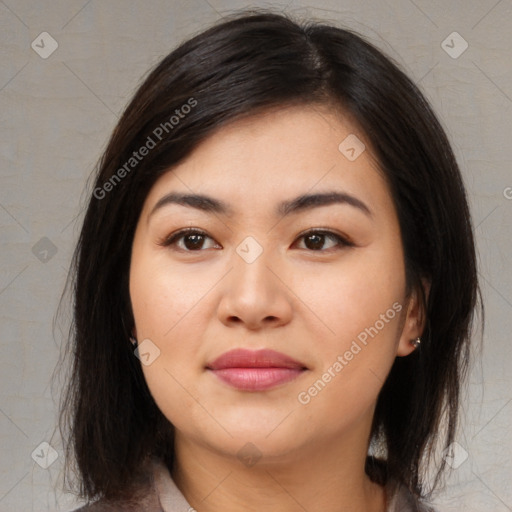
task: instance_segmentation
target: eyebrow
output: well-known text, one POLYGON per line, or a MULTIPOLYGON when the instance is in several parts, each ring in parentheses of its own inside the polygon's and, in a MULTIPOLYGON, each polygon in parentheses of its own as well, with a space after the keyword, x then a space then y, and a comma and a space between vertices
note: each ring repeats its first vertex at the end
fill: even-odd
MULTIPOLYGON (((290 200, 279 203, 275 211, 275 216, 284 216, 290 214, 297 213, 317 207, 326 206, 334 204, 345 204, 353 207, 359 210, 369 217, 372 217, 372 213, 369 207, 361 200, 345 192, 327 191, 327 192, 312 194, 305 194, 290 200)), ((151 211, 148 216, 148 220, 158 210, 165 206, 172 204, 176 204, 197 209, 209 213, 220 214, 228 216, 232 216, 234 212, 232 208, 226 203, 220 200, 201 194, 191 194, 172 192, 160 198, 151 211)))

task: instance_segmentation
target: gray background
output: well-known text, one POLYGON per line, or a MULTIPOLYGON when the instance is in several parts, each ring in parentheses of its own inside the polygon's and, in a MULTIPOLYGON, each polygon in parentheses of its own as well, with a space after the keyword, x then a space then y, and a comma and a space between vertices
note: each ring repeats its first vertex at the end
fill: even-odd
POLYGON ((55 430, 61 381, 50 382, 67 324, 55 329, 52 325, 85 205, 87 180, 123 108, 148 69, 177 44, 232 10, 250 6, 269 7, 329 21, 357 30, 397 60, 426 93, 447 130, 464 173, 475 223, 487 321, 482 354, 477 354, 464 404, 465 420, 459 435, 452 476, 435 501, 441 511, 484 511, 503 512, 512 510, 512 474, 511 449, 512 399, 511 386, 512 274, 510 270, 512 202, 511 144, 512 82, 512 0, 393 0, 374 2, 359 0, 318 0, 314 9, 303 0, 253 4, 230 0, 149 1, 58 0, 54 1, 0 0, 0 122, 0 214, 1 236, 0 299, 1 322, 0 477, 0 511, 39 511, 70 510, 77 502, 62 490, 62 445, 55 430), (51 49, 49 36, 37 36, 47 31, 59 45, 56 51, 44 60, 30 45, 34 40, 40 52, 51 49), (49 449, 41 442, 48 442, 59 457, 45 470, 35 460, 44 461, 49 449), (456 30, 470 46, 456 58, 464 42, 450 35, 456 30))

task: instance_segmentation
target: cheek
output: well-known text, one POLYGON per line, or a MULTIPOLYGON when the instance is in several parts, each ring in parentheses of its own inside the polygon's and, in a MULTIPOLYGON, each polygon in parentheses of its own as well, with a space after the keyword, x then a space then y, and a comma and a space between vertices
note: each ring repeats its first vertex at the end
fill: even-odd
POLYGON ((201 333, 205 328, 201 321, 206 316, 196 314, 201 304, 201 300, 212 283, 208 282, 212 276, 201 279, 196 272, 176 272, 163 257, 156 257, 143 251, 139 253, 134 251, 130 273, 130 293, 139 343, 148 338, 157 348, 150 346, 150 352, 155 351, 156 357, 151 356, 151 363, 146 365, 141 357, 141 367, 148 387, 156 403, 170 421, 178 427, 184 410, 194 414, 196 404, 192 397, 196 395, 194 380, 190 377, 190 372, 195 372, 200 362, 197 358, 201 333))
MULTIPOLYGON (((331 345, 335 339, 339 341, 334 348, 339 349, 377 322, 377 327, 382 327, 381 315, 385 315, 386 328, 381 331, 390 331, 389 327, 397 315, 397 305, 393 309, 393 304, 402 301, 405 289, 405 276, 400 252, 392 247, 387 251, 367 250, 353 253, 338 265, 326 265, 301 279, 299 295, 315 314, 322 326, 320 339, 326 339, 327 345, 331 345)), ((398 326, 394 325, 392 330, 396 332, 398 326)))
POLYGON ((347 259, 334 272, 332 268, 303 280, 301 286, 305 301, 321 320, 322 329, 318 330, 315 340, 316 352, 319 356, 319 364, 302 390, 300 403, 309 402, 306 406, 314 416, 323 417, 327 413, 342 423, 350 410, 354 415, 363 414, 375 401, 395 358, 404 308, 405 280, 400 247, 390 245, 388 250, 367 250, 347 259))
POLYGON ((202 276, 197 271, 180 269, 179 272, 171 266, 165 257, 150 257, 143 254, 139 257, 133 258, 130 276, 130 293, 138 336, 153 337, 165 343, 172 339, 178 325, 192 313, 204 296, 206 291, 211 284, 212 276, 202 276))
MULTIPOLYGON (((163 354, 149 366, 143 366, 142 368, 145 380, 152 396, 159 409, 170 422, 177 428, 181 430, 190 428, 190 424, 199 425, 205 422, 204 413, 198 406, 197 400, 193 398, 199 394, 193 383, 185 375, 181 375, 179 365, 170 365, 163 354)), ((174 357, 180 357, 178 354, 174 357)))
POLYGON ((195 357, 198 349, 196 340, 200 339, 198 332, 202 327, 196 323, 188 321, 192 318, 193 306, 197 301, 194 293, 185 289, 180 289, 177 277, 169 273, 161 272, 153 266, 151 273, 133 272, 131 284, 132 302, 139 343, 149 338, 156 348, 156 357, 148 364, 144 364, 144 357, 141 358, 141 369, 150 392, 158 407, 172 424, 180 428, 184 416, 183 411, 189 411, 189 416, 195 422, 196 404, 193 398, 197 393, 194 381, 190 375, 191 370, 195 372, 198 362, 195 357))
POLYGON ((388 297, 379 296, 372 302, 373 297, 359 294, 351 301, 349 295, 343 295, 338 302, 333 301, 339 308, 336 318, 328 320, 335 330, 335 334, 318 338, 317 353, 321 354, 319 363, 294 399, 303 406, 315 429, 333 433, 365 418, 374 405, 395 359, 403 309, 401 302, 388 297))

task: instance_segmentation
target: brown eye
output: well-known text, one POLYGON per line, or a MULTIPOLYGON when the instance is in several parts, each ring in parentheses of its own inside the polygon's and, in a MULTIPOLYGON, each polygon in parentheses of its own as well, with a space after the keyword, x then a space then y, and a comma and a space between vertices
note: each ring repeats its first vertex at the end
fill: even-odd
POLYGON ((201 234, 187 234, 182 236, 183 241, 183 245, 184 245, 186 249, 191 250, 200 249, 204 243, 205 239, 205 236, 201 234))
POLYGON ((323 234, 314 233, 304 237, 304 242, 307 248, 313 250, 317 250, 322 249, 323 246, 325 242, 326 236, 323 234))
POLYGON ((353 246, 354 244, 337 234, 329 231, 311 231, 298 238, 304 240, 305 248, 310 250, 319 252, 336 247, 353 246), (333 244, 326 248, 325 247, 326 240, 330 240, 333 244))
POLYGON ((177 232, 161 241, 158 244, 166 247, 175 246, 180 250, 188 252, 200 251, 205 248, 204 245, 207 240, 214 240, 202 231, 194 229, 188 229, 177 232))

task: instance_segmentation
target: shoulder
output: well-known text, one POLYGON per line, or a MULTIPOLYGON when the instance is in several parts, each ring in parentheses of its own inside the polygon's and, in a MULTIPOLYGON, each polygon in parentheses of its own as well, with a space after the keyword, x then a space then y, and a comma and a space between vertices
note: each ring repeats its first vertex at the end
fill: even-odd
POLYGON ((117 502, 118 503, 106 502, 102 500, 93 503, 87 504, 71 512, 150 512, 163 512, 159 504, 158 499, 155 500, 157 501, 145 499, 135 503, 133 502, 128 504, 117 502))
POLYGON ((107 504, 103 503, 100 501, 101 502, 97 502, 85 505, 79 508, 72 511, 73 512, 102 512, 113 511, 112 507, 107 504))
POLYGON ((151 487, 152 488, 145 488, 143 494, 141 494, 139 498, 128 501, 125 500, 113 501, 103 499, 90 503, 84 505, 79 508, 72 511, 73 512, 158 512, 163 512, 158 495, 155 488, 151 487))
POLYGON ((386 506, 386 512, 438 512, 432 506, 417 496, 410 490, 408 486, 388 476, 387 464, 385 460, 372 456, 368 456, 365 469, 373 481, 385 487, 387 508, 386 506))
POLYGON ((148 463, 143 473, 143 477, 139 478, 136 484, 131 486, 129 494, 131 498, 112 500, 103 498, 96 501, 85 504, 70 512, 163 512, 160 502, 159 495, 155 480, 155 470, 164 464, 156 458, 152 458, 148 463))
POLYGON ((124 503, 118 502, 115 503, 102 500, 92 503, 87 504, 71 512, 152 512, 163 512, 158 499, 156 496, 149 496, 137 502, 124 503))
POLYGON ((405 486, 391 482, 386 486, 388 495, 388 505, 387 512, 438 512, 430 505, 417 497, 405 486))

